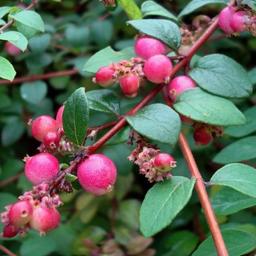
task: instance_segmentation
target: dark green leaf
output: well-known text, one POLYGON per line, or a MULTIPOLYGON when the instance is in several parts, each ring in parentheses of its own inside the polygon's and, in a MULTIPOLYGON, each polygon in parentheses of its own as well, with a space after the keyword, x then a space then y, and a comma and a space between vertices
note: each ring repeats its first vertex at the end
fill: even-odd
POLYGON ((157 233, 170 224, 176 216, 184 207, 188 202, 191 196, 195 182, 195 180, 179 176, 174 176, 171 180, 167 180, 156 184, 148 191, 142 204, 140 215, 140 228, 142 233, 146 236, 151 236, 157 233))
POLYGON ((134 116, 127 116, 126 118, 128 122, 132 127, 136 131, 144 136, 157 141, 174 145, 177 141, 181 126, 179 115, 169 107, 163 104, 157 103, 159 104, 154 104, 147 106, 141 110, 134 116))
POLYGON ((238 140, 231 144, 227 146, 223 149, 214 157, 213 161, 219 163, 225 164, 234 162, 238 162, 246 160, 248 160, 256 158, 256 146, 255 148, 256 142, 256 136, 252 136, 244 138, 238 140))
POLYGON ((238 191, 244 194, 255 198, 256 196, 256 169, 250 166, 243 164, 237 163, 233 163, 235 164, 230 164, 223 167, 216 172, 212 177, 210 181, 211 184, 218 185, 226 186, 238 191))
POLYGON ((113 27, 112 23, 108 20, 99 20, 92 23, 91 32, 92 38, 95 43, 100 47, 102 48, 108 46, 113 36, 113 27))
POLYGON ((149 35, 158 39, 162 41, 172 48, 176 49, 180 46, 181 40, 181 36, 179 28, 174 22, 168 20, 162 19, 141 19, 143 20, 139 20, 129 21, 128 24, 132 25, 134 28, 145 34, 149 35))
POLYGON ((18 32, 14 31, 8 31, 1 34, 0 35, 0 40, 3 40, 11 42, 14 45, 23 51, 25 51, 27 47, 28 43, 28 42, 25 36, 22 34, 18 32))
POLYGON ((224 55, 218 54, 212 54, 201 58, 198 60, 189 74, 197 83, 200 87, 212 93, 220 96, 229 97, 236 97, 236 98, 249 96, 252 91, 252 84, 249 77, 247 73, 242 66, 232 59, 224 55))
POLYGON ((68 98, 68 99, 65 105, 65 107, 63 115, 63 123, 65 134, 67 137, 69 139, 73 142, 78 145, 82 145, 84 141, 86 134, 89 118, 89 110, 88 101, 85 93, 85 89, 82 87, 78 89, 68 98))
POLYGON ((242 0, 242 4, 246 5, 253 9, 255 12, 256 10, 256 1, 254 0, 242 0))
POLYGON ((45 51, 50 44, 51 37, 50 34, 43 34, 34 37, 29 40, 29 47, 33 53, 41 53, 45 51))
POLYGON ((249 71, 249 76, 252 83, 254 86, 256 83, 256 67, 254 68, 253 69, 249 71))
POLYGON ((11 9, 11 7, 7 6, 2 6, 4 7, 0 7, 0 18, 2 18, 7 14, 8 14, 11 9))
POLYGON ((0 56, 0 77, 4 79, 11 80, 11 82, 14 78, 16 74, 16 71, 15 71, 13 66, 7 59, 0 56))
POLYGON ((70 45, 74 47, 81 47, 88 43, 90 38, 90 32, 88 27, 82 26, 80 27, 72 25, 69 25, 66 30, 65 32, 65 36, 70 45))
POLYGON ((226 126, 231 125, 238 125, 243 124, 247 121, 244 116, 236 107, 232 102, 226 99, 209 94, 198 88, 184 92, 179 98, 178 101, 174 106, 177 111, 185 116, 189 117, 194 120, 210 124, 226 126))

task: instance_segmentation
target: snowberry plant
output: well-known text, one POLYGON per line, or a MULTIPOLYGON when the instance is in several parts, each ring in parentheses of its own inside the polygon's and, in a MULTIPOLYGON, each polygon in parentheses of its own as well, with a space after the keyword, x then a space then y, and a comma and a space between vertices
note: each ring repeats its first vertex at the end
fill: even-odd
MULTIPOLYGON (((221 53, 215 45, 225 39, 230 47, 237 46, 240 37, 255 43, 256 27, 256 5, 254 0, 208 1, 192 0, 176 15, 170 6, 163 6, 153 1, 142 1, 141 8, 133 0, 95 1, 87 8, 105 13, 97 21, 89 24, 90 30, 79 25, 80 19, 57 20, 54 28, 54 16, 40 15, 35 10, 40 7, 40 1, 32 0, 17 6, 0 6, 0 39, 3 44, 3 55, 0 59, 0 84, 21 84, 20 96, 28 105, 19 113, 22 117, 20 138, 23 134, 25 121, 35 146, 22 153, 24 164, 22 175, 27 181, 27 185, 17 197, 6 205, 0 216, 3 225, 2 238, 8 246, 10 238, 45 244, 51 241, 49 246, 40 256, 56 252, 62 255, 69 255, 71 249, 60 252, 56 240, 48 239, 54 232, 65 233, 64 239, 69 246, 74 239, 74 255, 206 255, 245 255, 256 250, 255 226, 252 222, 242 225, 231 215, 256 205, 256 184, 255 153, 256 137, 251 134, 256 132, 255 107, 248 108, 256 100, 252 97, 256 70, 249 71, 243 60, 221 53), (111 25, 108 16, 116 16, 125 11, 129 19, 124 26, 131 38, 116 45, 105 32, 111 25), (54 115, 47 110, 36 112, 33 110, 41 105, 50 106, 47 100, 43 101, 49 85, 53 87, 52 92, 61 89, 64 83, 73 83, 71 89, 58 98, 59 105, 54 115), (65 60, 69 59, 65 65, 74 65, 73 69, 41 74, 47 66, 62 67, 65 60), (14 78, 23 69, 19 62, 24 60, 31 72, 28 76, 14 78), (45 52, 50 46, 61 51, 54 54, 45 52), (80 232, 78 241, 75 235, 70 239, 66 233, 80 232), (96 44, 106 47, 92 54, 96 44), (93 41, 92 47, 84 47, 85 40, 93 41), (33 237, 33 230, 46 237, 33 237), (104 42, 113 43, 115 50, 104 42), (201 14, 207 7, 212 11, 201 14), (83 80, 70 80, 74 76, 83 80), (73 20, 74 24, 64 24, 73 20), (136 199, 131 199, 134 193, 136 199)), ((12 120, 2 134, 3 141, 16 128, 12 120)), ((21 246, 21 255, 28 255, 29 242, 21 246)), ((13 255, 5 246, 0 247, 6 254, 13 255)), ((79 14, 85 7, 81 4, 76 9, 79 14)), ((20 107, 7 105, 13 111, 20 107)), ((9 99, 5 96, 3 104, 9 99)))

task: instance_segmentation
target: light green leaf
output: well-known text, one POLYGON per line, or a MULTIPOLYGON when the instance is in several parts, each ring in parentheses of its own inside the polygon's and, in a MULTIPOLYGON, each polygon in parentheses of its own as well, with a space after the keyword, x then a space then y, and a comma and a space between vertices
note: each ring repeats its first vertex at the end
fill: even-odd
POLYGON ((16 71, 15 71, 13 66, 7 59, 0 56, 0 77, 4 79, 10 80, 11 81, 13 80, 16 74, 16 71))
POLYGON ((2 6, 4 7, 0 7, 0 18, 2 18, 7 14, 8 14, 12 7, 6 6, 2 6))
POLYGON ((142 14, 138 6, 137 5, 135 0, 117 0, 119 5, 120 5, 130 19, 140 19, 142 18, 142 14))

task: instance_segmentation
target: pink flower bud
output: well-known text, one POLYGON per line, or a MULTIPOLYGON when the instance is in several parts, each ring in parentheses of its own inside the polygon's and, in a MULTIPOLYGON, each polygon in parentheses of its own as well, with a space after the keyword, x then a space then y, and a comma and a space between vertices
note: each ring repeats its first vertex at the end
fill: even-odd
POLYGON ((95 83, 96 83, 102 86, 103 87, 107 87, 111 86, 114 82, 114 78, 113 78, 115 71, 110 67, 101 67, 97 72, 94 79, 95 83))

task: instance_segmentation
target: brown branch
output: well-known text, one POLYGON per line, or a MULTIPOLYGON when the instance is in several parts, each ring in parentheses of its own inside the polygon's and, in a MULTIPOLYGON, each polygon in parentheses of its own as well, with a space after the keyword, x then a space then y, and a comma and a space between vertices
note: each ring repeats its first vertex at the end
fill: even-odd
POLYGON ((0 245, 0 250, 4 252, 6 255, 11 256, 17 256, 17 255, 13 253, 8 249, 4 246, 2 245, 0 245))
POLYGON ((12 183, 19 179, 19 177, 24 173, 19 173, 11 177, 0 182, 0 188, 4 187, 10 184, 11 183, 12 183))
POLYGON ((17 84, 26 82, 30 82, 40 80, 46 80, 50 78, 66 76, 72 76, 78 74, 78 70, 76 69, 69 69, 71 70, 66 70, 54 72, 47 73, 45 74, 31 75, 17 78, 12 81, 6 80, 0 80, 0 84, 8 85, 9 84, 17 84))

